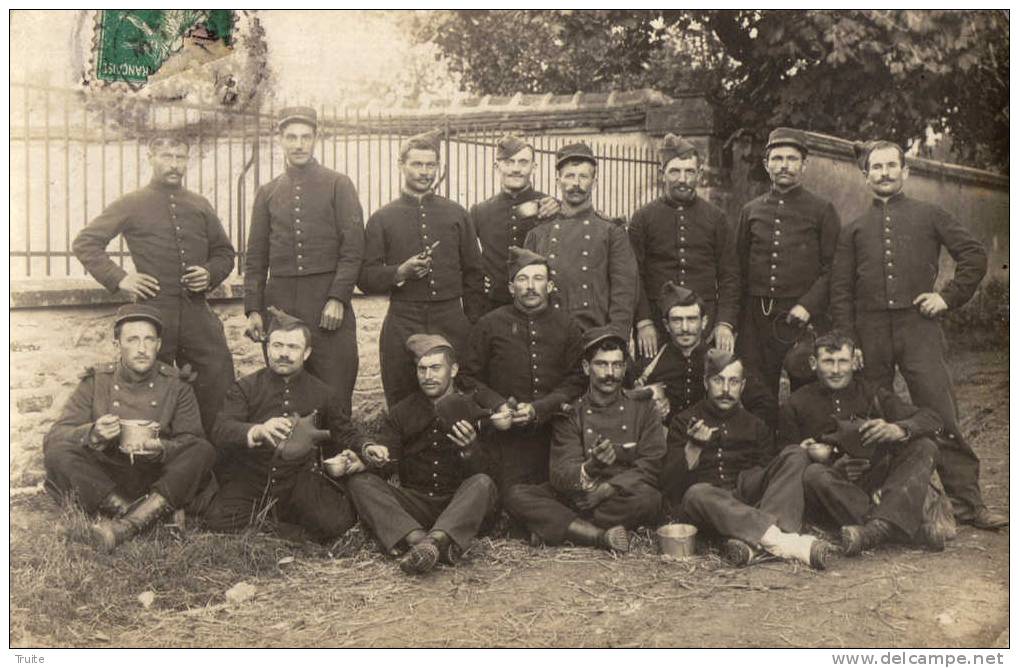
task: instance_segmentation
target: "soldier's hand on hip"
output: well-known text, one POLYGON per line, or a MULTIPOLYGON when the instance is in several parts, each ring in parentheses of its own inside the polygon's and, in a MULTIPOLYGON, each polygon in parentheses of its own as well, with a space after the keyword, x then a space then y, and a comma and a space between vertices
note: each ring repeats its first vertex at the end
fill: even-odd
POLYGON ((648 320, 638 325, 637 340, 637 348, 639 356, 645 359, 651 359, 658 351, 658 342, 657 331, 653 323, 648 320))
POLYGON ((731 327, 725 323, 721 323, 716 325, 713 331, 712 337, 714 341, 714 347, 730 354, 733 353, 735 346, 735 336, 731 327))
POLYGON ((811 315, 807 309, 799 304, 797 304, 791 308, 786 319, 788 323, 793 324, 794 321, 798 321, 800 325, 805 325, 810 321, 811 315))
POLYGON ((118 284, 119 289, 123 290, 139 298, 150 298, 154 297, 158 294, 160 289, 158 281, 155 277, 141 273, 128 273, 118 284))
POLYGON ((460 448, 468 448, 477 440, 477 432, 469 421, 465 420, 460 420, 454 424, 451 430, 447 435, 450 440, 460 448))
POLYGON ((860 432, 863 445, 870 445, 871 443, 894 442, 900 442, 906 440, 906 432, 902 428, 895 424, 889 423, 881 419, 871 419, 863 423, 860 428, 860 432))
POLYGON ((344 304, 340 301, 331 297, 326 302, 321 314, 321 318, 319 324, 320 328, 330 331, 338 329, 342 323, 344 316, 344 304))
POLYGON ((537 215, 538 219, 548 219, 557 215, 560 210, 560 203, 554 198, 550 196, 546 196, 538 201, 539 207, 537 215))
POLYGON ((939 294, 934 292, 920 294, 914 299, 913 304, 918 307, 922 315, 929 318, 935 317, 947 310, 948 306, 943 297, 939 294))
POLYGON ((94 446, 104 441, 111 441, 119 437, 121 431, 120 418, 114 414, 105 414, 96 420, 90 433, 90 441, 94 446))
POLYGON ((264 326, 261 314, 255 311, 247 315, 247 326, 244 333, 247 336, 254 342, 261 342, 265 340, 264 326))
POLYGON ((396 279, 398 283, 407 280, 417 280, 422 278, 428 274, 431 269, 431 256, 413 255, 402 263, 397 270, 396 279))
POLYGON ((182 275, 182 280, 185 286, 192 292, 202 292, 208 289, 210 285, 211 276, 209 270, 202 266, 194 265, 186 268, 186 272, 182 275))

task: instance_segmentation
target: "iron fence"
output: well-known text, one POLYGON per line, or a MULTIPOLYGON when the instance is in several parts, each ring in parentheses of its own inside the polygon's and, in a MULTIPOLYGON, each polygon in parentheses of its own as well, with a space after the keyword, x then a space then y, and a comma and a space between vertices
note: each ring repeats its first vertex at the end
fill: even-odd
MULTIPOLYGON (((275 110, 232 112, 181 103, 145 103, 113 96, 83 96, 80 92, 29 83, 11 84, 10 151, 10 278, 82 276, 86 272, 70 250, 75 235, 117 197, 145 185, 149 177, 145 139, 162 127, 186 128, 193 144, 184 186, 206 197, 213 204, 239 253, 238 271, 242 270, 246 230, 256 189, 281 173, 284 163, 273 128, 275 110)), ((316 157, 322 164, 349 175, 357 189, 366 216, 399 195, 398 147, 404 137, 437 125, 435 117, 415 117, 319 105, 320 124, 316 157)), ((658 194, 657 163, 639 135, 587 135, 519 132, 534 144, 539 164, 534 176, 535 188, 552 194, 555 190, 553 153, 563 144, 582 139, 589 141, 599 160, 598 186, 594 194, 594 207, 610 216, 628 217, 658 194)), ((514 129, 512 119, 471 122, 450 115, 438 120, 449 140, 443 144, 443 176, 437 191, 467 207, 493 195, 498 187, 494 171, 496 138, 514 129)), ((130 257, 121 238, 112 241, 108 252, 123 266, 130 268, 130 257)))

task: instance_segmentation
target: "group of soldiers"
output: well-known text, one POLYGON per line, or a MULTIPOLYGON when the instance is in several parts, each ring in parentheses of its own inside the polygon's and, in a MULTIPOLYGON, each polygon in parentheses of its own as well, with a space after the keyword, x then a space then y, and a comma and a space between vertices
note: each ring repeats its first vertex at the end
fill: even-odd
POLYGON ((318 123, 313 108, 285 109, 277 125, 287 169, 256 193, 244 270, 245 333, 264 347, 266 367, 237 381, 223 326, 205 298, 233 269, 235 252, 210 203, 181 187, 190 149, 182 137, 156 136, 149 145, 152 182, 112 203, 77 236, 74 252, 97 282, 135 297, 113 319, 114 362, 89 368, 44 442, 48 487, 100 516, 91 529, 97 544, 108 551, 176 510, 203 517, 207 529, 226 531, 264 523, 291 537, 333 542, 360 520, 407 573, 423 573, 458 556, 505 509, 512 527, 535 542, 629 550, 632 530, 672 521, 692 523, 719 540, 726 561, 743 566, 765 553, 823 568, 836 546, 803 530, 807 521, 840 531, 840 551, 850 556, 892 540, 942 548, 956 521, 991 530, 1008 522, 984 505, 978 483, 979 461, 961 432, 938 316, 969 301, 986 271, 986 251, 966 228, 941 209, 902 194, 908 171, 901 147, 883 140, 860 146, 858 160, 874 202, 861 217, 842 227, 835 206, 801 186, 809 149, 803 133, 782 127, 771 132, 763 158, 772 189, 745 205, 733 226, 721 210, 698 195, 704 157, 684 138, 668 134, 659 155, 665 193, 624 224, 591 208, 599 161, 586 143, 567 144, 554 155, 559 199, 533 189, 536 150, 520 137, 504 136, 495 147, 500 193, 468 210, 436 193, 441 136, 436 132, 412 136, 400 146, 401 195, 364 222, 352 180, 314 160, 318 123), (357 326, 351 299, 355 287, 390 298, 378 345, 387 410, 379 435, 365 435, 351 422, 351 398, 358 370, 357 326), (104 250, 118 233, 127 243, 136 271, 122 270, 104 250), (934 292, 942 245, 957 263, 954 278, 934 292), (128 448, 123 434, 141 420, 153 426, 150 438, 128 448), (891 390, 896 369, 904 376, 914 406, 891 390), (938 476, 953 510, 938 515, 938 476), (779 387, 784 368, 793 392, 780 408, 779 387))

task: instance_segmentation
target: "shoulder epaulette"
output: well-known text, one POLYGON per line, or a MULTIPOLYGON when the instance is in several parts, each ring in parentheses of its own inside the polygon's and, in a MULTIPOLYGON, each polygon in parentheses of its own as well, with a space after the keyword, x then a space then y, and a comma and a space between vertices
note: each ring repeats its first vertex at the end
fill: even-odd
POLYGON ((649 401, 653 398, 654 392, 651 387, 640 387, 642 388, 623 389, 624 396, 637 401, 649 401))
POLYGON ((173 367, 162 362, 157 362, 158 366, 159 373, 165 376, 173 378, 178 377, 179 373, 177 369, 173 367))

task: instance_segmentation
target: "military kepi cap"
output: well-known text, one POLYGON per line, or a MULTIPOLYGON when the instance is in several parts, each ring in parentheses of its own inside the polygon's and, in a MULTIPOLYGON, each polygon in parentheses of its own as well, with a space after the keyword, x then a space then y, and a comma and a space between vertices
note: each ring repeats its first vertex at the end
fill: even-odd
POLYGON ((582 340, 585 352, 601 342, 611 338, 620 341, 625 351, 626 341, 616 330, 612 325, 604 325, 588 329, 583 335, 582 340))
POLYGON ((114 321, 114 328, 124 322, 140 320, 144 320, 153 323, 157 330, 157 334, 161 334, 163 327, 163 321, 159 312, 155 307, 141 303, 132 303, 121 306, 116 313, 114 321))
POLYGON ((548 262, 546 257, 524 248, 513 246, 508 247, 508 259, 507 266, 509 279, 512 281, 520 270, 528 265, 542 264, 547 266, 548 262))
POLYGON ((708 378, 719 373, 731 364, 741 360, 733 353, 727 352, 717 348, 712 348, 705 353, 704 362, 704 377, 708 378))
POLYGON ((400 147, 400 158, 404 157, 411 149, 434 150, 438 156, 440 152, 443 131, 437 128, 427 132, 416 134, 404 140, 400 147))
POLYGON ((662 287, 659 298, 659 305, 662 315, 667 318, 670 311, 673 307, 680 306, 691 306, 696 304, 701 306, 702 314, 703 315, 704 306, 696 293, 692 290, 683 286, 676 285, 673 281, 667 281, 662 287))
POLYGON ((765 148, 765 152, 776 146, 792 146, 797 148, 806 156, 808 151, 804 134, 800 131, 792 128, 782 127, 774 129, 769 135, 768 142, 765 148))
POLYGON ((305 323, 297 317, 293 316, 274 306, 269 306, 267 310, 270 316, 270 320, 267 331, 267 335, 278 329, 288 330, 305 323))
POLYGON ((496 145, 496 160, 503 160, 509 159, 526 148, 531 148, 530 144, 521 138, 514 135, 507 134, 500 138, 496 145))
POLYGON ((665 136, 663 146, 660 153, 661 166, 665 168, 669 162, 676 158, 687 158, 695 155, 699 155, 696 147, 686 139, 679 135, 670 133, 665 136))
POLYGON ((294 122, 300 122, 305 123, 317 128, 317 114, 314 108, 305 106, 284 107, 280 112, 279 119, 277 125, 278 130, 282 131, 287 124, 294 122))
POLYGON ((597 161, 591 148, 585 142, 579 142, 562 146, 556 153, 556 168, 559 169, 564 162, 571 160, 581 160, 588 161, 597 167, 597 161))
POLYGON ((443 349, 454 349, 451 343, 443 336, 434 334, 414 334, 409 337, 406 342, 406 349, 413 355, 415 360, 419 360, 426 355, 436 350, 443 349))

